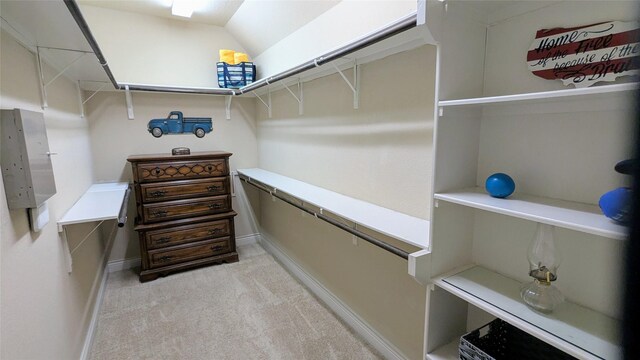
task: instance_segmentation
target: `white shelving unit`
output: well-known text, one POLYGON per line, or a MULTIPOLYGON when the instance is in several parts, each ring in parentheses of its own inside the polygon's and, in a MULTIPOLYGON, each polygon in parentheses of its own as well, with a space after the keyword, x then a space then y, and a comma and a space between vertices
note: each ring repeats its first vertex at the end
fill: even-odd
POLYGON ((631 10, 616 2, 592 2, 583 7, 570 3, 540 4, 526 3, 531 9, 520 12, 521 5, 507 1, 498 5, 487 2, 449 4, 435 34, 440 46, 439 94, 450 98, 437 101, 434 207, 432 213, 431 278, 434 286, 428 293, 428 316, 425 351, 428 360, 457 359, 459 338, 491 318, 499 318, 535 337, 579 359, 617 359, 621 355, 618 300, 621 292, 619 266, 627 229, 604 216, 597 205, 598 198, 605 192, 627 184, 624 176, 613 172, 614 164, 631 156, 628 124, 633 121, 633 101, 640 86, 626 79, 616 84, 599 84, 587 88, 558 90, 560 82, 539 79, 527 71, 525 55, 537 29, 561 27, 560 14, 571 12, 574 26, 604 21, 597 14, 607 9, 607 16, 622 20, 631 10), (527 248, 532 239, 536 223, 550 224, 558 228, 555 234, 564 259, 556 284, 567 300, 550 314, 541 314, 526 306, 520 296, 520 287, 528 278, 527 248), (515 178, 517 192, 505 199, 492 198, 484 189, 485 178, 496 171, 508 174, 515 178), (505 19, 483 24, 467 20, 487 5, 487 18, 509 13, 505 19), (598 281, 588 274, 598 271, 598 281), (505 94, 485 97, 481 94, 505 94))
POLYGON ((491 197, 481 188, 477 187, 451 192, 434 194, 434 199, 440 200, 514 217, 538 222, 610 238, 622 240, 627 237, 627 228, 616 223, 602 215, 598 206, 567 201, 527 195, 515 194, 505 199, 491 197))
POLYGON ((238 169, 238 173, 274 189, 274 192, 285 193, 306 203, 336 215, 342 218, 419 248, 426 249, 429 243, 429 221, 404 214, 312 185, 284 176, 261 169, 255 168, 251 169, 238 169))
POLYGON ((582 358, 596 357, 606 359, 614 359, 620 356, 620 348, 616 341, 617 333, 620 324, 617 320, 579 305, 564 301, 552 314, 544 314, 532 311, 520 300, 520 289, 521 283, 480 266, 475 266, 469 269, 439 278, 434 280, 436 285, 480 308, 549 343, 571 355, 582 358))
POLYGON ((454 340, 443 346, 428 354, 427 355, 427 360, 459 360, 459 347, 460 339, 454 339, 454 340))

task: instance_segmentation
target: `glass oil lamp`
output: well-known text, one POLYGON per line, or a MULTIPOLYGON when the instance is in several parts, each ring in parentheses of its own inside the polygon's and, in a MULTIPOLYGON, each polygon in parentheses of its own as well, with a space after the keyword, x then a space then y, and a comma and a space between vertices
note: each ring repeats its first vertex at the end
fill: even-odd
POLYGON ((530 267, 529 275, 535 280, 524 285, 521 290, 521 295, 526 304, 535 310, 546 313, 552 312, 557 306, 564 301, 564 297, 560 291, 551 283, 557 279, 557 271, 560 264, 560 255, 556 246, 554 236, 554 227, 550 225, 538 223, 535 235, 528 249, 527 255, 530 267))

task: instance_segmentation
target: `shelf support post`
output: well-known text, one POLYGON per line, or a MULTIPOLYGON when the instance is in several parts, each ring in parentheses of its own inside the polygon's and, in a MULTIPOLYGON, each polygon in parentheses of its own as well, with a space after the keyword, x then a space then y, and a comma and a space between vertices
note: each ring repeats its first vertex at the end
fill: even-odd
POLYGON ((226 97, 225 95, 225 102, 226 116, 226 120, 231 120, 231 111, 230 106, 231 108, 232 97, 231 95, 227 95, 226 97))
POLYGON ((354 99, 353 100, 353 105, 354 109, 359 109, 359 100, 360 78, 359 74, 360 70, 359 66, 360 67, 354 59, 353 72, 353 85, 335 63, 332 63, 333 66, 347 84, 352 91, 354 99))
POLYGON ((125 98, 127 109, 128 119, 133 121, 134 117, 133 106, 131 93, 128 85, 125 85, 125 98))
POLYGON ((408 260, 408 273, 419 283, 423 285, 429 284, 430 278, 430 269, 431 251, 426 249, 411 253, 409 253, 408 260))
POLYGON ((283 85, 295 99, 298 103, 299 111, 299 115, 303 115, 303 101, 304 103, 303 94, 302 83, 300 79, 298 79, 298 84, 297 82, 298 88, 298 92, 299 92, 298 96, 285 84, 283 84, 283 85))
POLYGON ((39 84, 41 95, 41 102, 42 100, 41 106, 43 110, 48 107, 47 96, 44 78, 44 74, 43 69, 41 55, 40 51, 40 47, 36 47, 37 67, 38 74, 39 80, 39 84))
POLYGON ((427 0, 418 0, 417 3, 417 22, 416 22, 418 26, 424 25, 426 24, 427 16, 427 0))

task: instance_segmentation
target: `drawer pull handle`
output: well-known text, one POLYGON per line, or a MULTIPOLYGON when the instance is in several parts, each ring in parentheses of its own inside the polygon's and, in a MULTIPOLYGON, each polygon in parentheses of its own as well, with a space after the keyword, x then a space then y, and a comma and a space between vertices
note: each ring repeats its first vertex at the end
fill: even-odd
POLYGON ((163 244, 169 242, 171 239, 171 237, 161 237, 156 240, 156 244, 163 244))
POLYGON ((158 257, 158 262, 162 262, 162 263, 170 261, 173 257, 174 256, 163 256, 159 258, 158 257))
POLYGON ((209 248, 213 251, 216 251, 224 249, 227 246, 221 245, 214 245, 216 246, 211 246, 211 248, 209 248))
POLYGON ((208 230, 208 234, 210 235, 214 235, 218 234, 222 232, 222 229, 216 228, 214 229, 212 229, 208 230))
POLYGON ((213 210, 214 209, 220 209, 224 206, 222 204, 218 203, 213 203, 215 204, 210 204, 208 205, 209 209, 213 210))
POLYGON ((153 217, 165 217, 167 215, 167 211, 161 210, 156 210, 158 211, 153 211, 149 214, 153 217))
POLYGON ((210 192, 214 192, 218 191, 222 189, 222 186, 214 185, 210 185, 212 186, 208 186, 207 189, 210 192))
POLYGON ((165 195, 166 195, 166 191, 162 190, 157 190, 159 191, 154 191, 149 193, 150 196, 153 197, 161 197, 165 195))
POLYGON ((153 175, 157 175, 156 176, 160 174, 161 170, 159 167, 157 167, 153 170, 152 174, 153 172, 153 175))

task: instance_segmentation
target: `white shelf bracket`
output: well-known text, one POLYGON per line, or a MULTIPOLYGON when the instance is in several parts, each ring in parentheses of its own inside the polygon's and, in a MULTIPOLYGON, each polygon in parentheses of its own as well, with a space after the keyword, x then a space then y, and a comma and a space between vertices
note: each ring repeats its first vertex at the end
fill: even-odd
POLYGON ((338 67, 335 63, 332 63, 333 66, 347 84, 352 91, 354 99, 353 100, 353 108, 358 110, 359 106, 359 100, 360 78, 360 67, 355 60, 354 62, 353 69, 353 85, 344 74, 338 67))
POLYGON ((79 107, 80 113, 80 117, 83 118, 85 117, 84 104, 82 96, 82 90, 80 86, 80 81, 76 81, 76 86, 78 95, 79 107))
POLYGON ((268 117, 270 118, 272 117, 271 94, 270 90, 269 89, 268 96, 268 103, 266 102, 254 91, 252 93, 264 104, 268 111, 268 117))
POLYGON ((41 101, 42 101, 41 105, 42 109, 44 109, 48 107, 47 96, 44 78, 44 74, 43 69, 41 56, 39 47, 36 47, 37 69, 39 80, 39 84, 41 95, 41 101))
POLYGON ((87 53, 82 53, 64 68, 48 82, 44 84, 45 88, 50 85, 61 76, 70 68, 79 61, 87 55, 87 53))
MULTIPOLYGON (((358 238, 357 236, 352 234, 352 244, 355 246, 359 245, 358 244, 358 238)), ((354 223, 354 230, 358 230, 358 223, 354 223)))
POLYGON ((81 117, 85 117, 85 113, 84 104, 86 103, 97 94, 101 91, 108 85, 111 84, 108 82, 101 82, 102 84, 97 90, 93 92, 90 96, 83 100, 82 95, 82 91, 80 85, 80 81, 77 81, 77 86, 79 98, 80 106, 81 117))
POLYGON ((104 84, 95 91, 86 99, 82 102, 83 105, 87 102, 92 98, 106 87, 106 86, 110 84, 106 82, 104 84))
POLYGON ((133 121, 134 117, 133 106, 131 93, 128 85, 125 85, 125 98, 127 109, 128 119, 133 121))
POLYGON ((443 107, 439 107, 438 110, 438 116, 441 117, 443 116, 444 112, 444 111, 443 107))
POLYGON ((298 103, 299 107, 299 115, 303 115, 304 110, 303 107, 304 103, 303 92, 302 83, 300 79, 298 79, 298 84, 297 82, 298 88, 298 96, 285 84, 283 84, 283 85, 295 99, 298 103))
POLYGON ((231 120, 231 107, 232 97, 231 95, 227 95, 226 97, 225 95, 225 102, 226 116, 226 120, 231 120))
MULTIPOLYGON (((63 245, 65 256, 66 263, 67 267, 67 272, 70 274, 72 271, 72 257, 68 242, 66 231, 66 229, 62 226, 61 234, 63 245)), ((59 228, 61 227, 59 224, 59 228)))
POLYGON ((72 249, 69 248, 68 240, 66 231, 66 227, 64 225, 58 224, 58 230, 61 234, 64 249, 67 268, 67 272, 70 274, 72 271, 72 267, 73 263, 72 256, 75 251, 82 246, 87 239, 105 222, 102 219, 95 227, 72 249))

